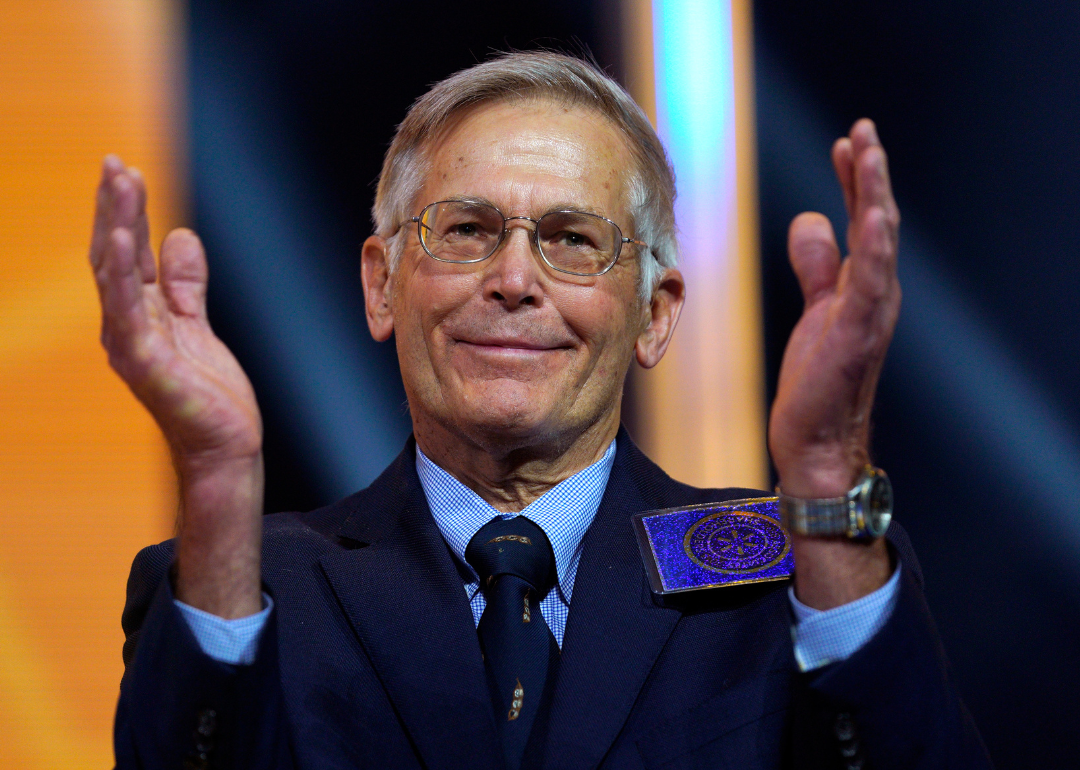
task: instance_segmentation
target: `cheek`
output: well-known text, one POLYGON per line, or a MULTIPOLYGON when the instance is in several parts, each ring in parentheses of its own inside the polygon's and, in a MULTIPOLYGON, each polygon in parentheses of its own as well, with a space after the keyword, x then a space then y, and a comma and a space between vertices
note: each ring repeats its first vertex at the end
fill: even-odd
POLYGON ((579 292, 562 303, 564 318, 575 331, 590 347, 594 359, 603 361, 622 360, 636 336, 629 327, 628 305, 626 299, 618 294, 600 289, 587 292, 579 292))
POLYGON ((407 341, 412 356, 426 350, 428 356, 438 356, 438 350, 444 342, 438 332, 440 323, 460 308, 478 291, 475 275, 449 273, 445 270, 438 274, 431 272, 427 265, 422 263, 398 287, 394 305, 395 331, 400 340, 407 341))

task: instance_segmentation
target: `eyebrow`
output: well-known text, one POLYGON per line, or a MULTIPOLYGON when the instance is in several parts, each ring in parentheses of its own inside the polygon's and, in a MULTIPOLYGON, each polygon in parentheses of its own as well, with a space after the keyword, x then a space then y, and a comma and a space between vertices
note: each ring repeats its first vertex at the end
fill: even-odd
MULTIPOLYGON (((607 219, 611 219, 607 215, 594 207, 581 205, 576 203, 568 202, 556 202, 540 214, 540 216, 559 211, 573 211, 595 215, 607 219)), ((502 210, 499 206, 492 201, 482 196, 464 195, 458 195, 445 198, 442 200, 466 203, 474 203, 490 205, 501 212, 502 210)))

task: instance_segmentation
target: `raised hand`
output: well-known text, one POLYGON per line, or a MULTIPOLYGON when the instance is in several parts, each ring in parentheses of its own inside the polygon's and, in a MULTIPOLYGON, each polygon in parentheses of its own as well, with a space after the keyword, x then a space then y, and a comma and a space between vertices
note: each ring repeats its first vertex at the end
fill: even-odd
POLYGON ((239 617, 259 610, 259 551, 263 481, 260 415, 251 384, 233 355, 211 330, 206 313, 207 262, 200 240, 191 230, 175 229, 163 242, 159 270, 149 240, 145 183, 137 170, 127 168, 112 155, 105 160, 99 187, 90 255, 102 307, 102 339, 110 364, 154 417, 168 441, 180 481, 181 509, 177 591, 179 599, 224 617, 239 617))
MULTIPOLYGON (((802 213, 791 223, 788 252, 804 296, 804 312, 788 340, 769 424, 769 447, 785 493, 800 498, 840 497, 850 489, 869 456, 869 422, 878 378, 898 317, 901 295, 896 269, 899 213, 891 192, 886 157, 872 122, 863 118, 833 146, 832 158, 844 195, 849 218, 846 260, 842 256, 829 221, 822 214, 802 213)), ((888 577, 888 562, 884 544, 867 545, 810 538, 796 538, 797 591, 804 602, 824 608, 855 599, 881 585, 888 577)))

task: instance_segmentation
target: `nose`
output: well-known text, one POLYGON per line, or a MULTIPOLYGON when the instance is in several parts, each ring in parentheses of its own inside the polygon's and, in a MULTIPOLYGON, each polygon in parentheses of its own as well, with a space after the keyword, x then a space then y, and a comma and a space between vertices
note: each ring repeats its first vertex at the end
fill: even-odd
POLYGON ((535 225, 530 226, 524 217, 507 219, 507 231, 497 251, 487 262, 483 287, 484 299, 502 303, 509 311, 524 305, 539 305, 543 297, 543 290, 540 282, 541 270, 538 260, 539 256, 534 254, 533 233, 535 225))

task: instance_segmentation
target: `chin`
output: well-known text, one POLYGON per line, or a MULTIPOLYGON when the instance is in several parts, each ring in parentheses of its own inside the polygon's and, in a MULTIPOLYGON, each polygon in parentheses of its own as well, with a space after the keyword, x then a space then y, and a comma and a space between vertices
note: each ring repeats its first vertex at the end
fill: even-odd
POLYGON ((514 382, 508 385, 482 387, 463 395, 459 401, 460 409, 453 409, 459 429, 487 443, 523 446, 538 440, 545 440, 560 432, 559 425, 566 420, 559 420, 560 409, 547 392, 542 392, 521 383, 514 382))

